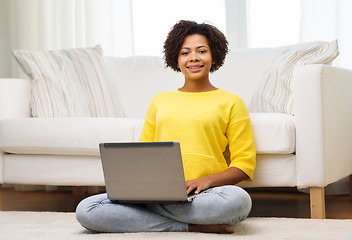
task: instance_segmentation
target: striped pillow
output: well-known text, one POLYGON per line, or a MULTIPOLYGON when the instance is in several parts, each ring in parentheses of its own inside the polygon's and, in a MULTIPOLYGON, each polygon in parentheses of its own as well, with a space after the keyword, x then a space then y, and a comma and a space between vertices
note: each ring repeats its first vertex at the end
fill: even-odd
POLYGON ((123 114, 117 98, 112 91, 110 85, 110 75, 105 64, 102 48, 99 45, 94 48, 84 48, 49 51, 28 51, 18 50, 11 52, 23 70, 32 80, 31 108, 33 117, 121 117, 123 114))
POLYGON ((339 54, 337 40, 330 42, 313 42, 305 44, 294 45, 289 47, 274 60, 263 75, 252 97, 249 107, 249 111, 254 112, 276 112, 281 113, 294 114, 294 100, 292 94, 292 74, 295 67, 303 65, 314 64, 330 64, 339 54))

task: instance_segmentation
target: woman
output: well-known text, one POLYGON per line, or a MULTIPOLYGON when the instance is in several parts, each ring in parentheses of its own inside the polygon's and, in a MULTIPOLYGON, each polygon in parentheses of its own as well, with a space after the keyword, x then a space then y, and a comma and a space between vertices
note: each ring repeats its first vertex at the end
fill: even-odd
POLYGON ((171 30, 164 44, 165 61, 167 66, 176 71, 181 71, 185 78, 184 85, 177 90, 158 94, 153 98, 149 106, 141 136, 139 141, 180 141, 181 150, 186 181, 187 193, 194 191, 197 195, 191 203, 173 204, 157 204, 137 205, 115 204, 108 200, 106 194, 96 195, 83 200, 78 206, 76 212, 78 221, 86 228, 100 232, 178 231, 228 233, 233 233, 232 225, 245 219, 249 214, 251 207, 251 200, 248 194, 242 189, 234 185, 244 180, 252 180, 256 162, 254 140, 247 108, 241 99, 236 95, 211 85, 208 74, 217 70, 222 66, 228 50, 226 38, 217 28, 208 24, 200 24, 190 21, 180 21, 171 30), (228 146, 231 153, 229 165, 223 154, 228 146))

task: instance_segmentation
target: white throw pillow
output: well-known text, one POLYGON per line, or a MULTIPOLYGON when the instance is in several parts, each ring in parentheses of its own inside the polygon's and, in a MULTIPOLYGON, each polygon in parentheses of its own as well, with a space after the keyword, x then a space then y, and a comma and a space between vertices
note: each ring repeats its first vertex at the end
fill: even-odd
POLYGON ((11 52, 23 70, 32 80, 31 108, 33 117, 122 117, 122 110, 120 105, 110 86, 110 75, 105 63, 101 47, 99 45, 93 48, 84 48, 68 49, 52 51, 32 51, 16 50, 11 52))
POLYGON ((294 114, 294 101, 292 93, 292 74, 295 67, 303 65, 314 64, 330 64, 339 54, 337 40, 330 42, 310 42, 310 43, 288 46, 286 50, 275 59, 263 75, 252 97, 249 107, 249 112, 272 112, 294 114))

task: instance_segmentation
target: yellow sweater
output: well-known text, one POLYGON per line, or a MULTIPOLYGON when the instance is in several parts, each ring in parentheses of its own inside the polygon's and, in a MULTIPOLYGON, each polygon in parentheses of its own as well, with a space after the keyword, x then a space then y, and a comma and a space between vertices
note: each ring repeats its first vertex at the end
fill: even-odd
POLYGON ((230 167, 235 167, 240 169, 244 172, 252 179, 256 163, 256 153, 252 129, 247 108, 239 96, 219 88, 214 91, 194 93, 186 92, 182 92, 178 90, 157 94, 152 100, 148 109, 140 139, 141 142, 162 141, 176 141, 180 142, 182 156, 185 175, 186 180, 199 178, 205 176, 218 173, 223 171, 230 167), (229 166, 226 161, 223 154, 228 145, 231 154, 229 166))

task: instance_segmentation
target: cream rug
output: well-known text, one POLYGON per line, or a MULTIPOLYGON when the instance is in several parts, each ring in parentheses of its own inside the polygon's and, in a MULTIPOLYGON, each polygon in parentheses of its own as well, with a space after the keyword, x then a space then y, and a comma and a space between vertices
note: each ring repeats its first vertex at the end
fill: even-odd
POLYGON ((135 233, 113 234, 94 234, 82 228, 75 218, 74 213, 36 212, 0 212, 0 239, 9 240, 16 240, 20 239, 33 240, 41 240, 48 239, 53 240, 57 239, 64 240, 87 240, 91 239, 98 240, 108 240, 112 239, 121 240, 139 239, 174 240, 202 240, 243 239, 251 240, 258 239, 307 239, 352 240, 352 220, 319 220, 303 219, 281 218, 248 218, 243 222, 235 226, 235 234, 226 235, 214 234, 190 233, 135 233))

